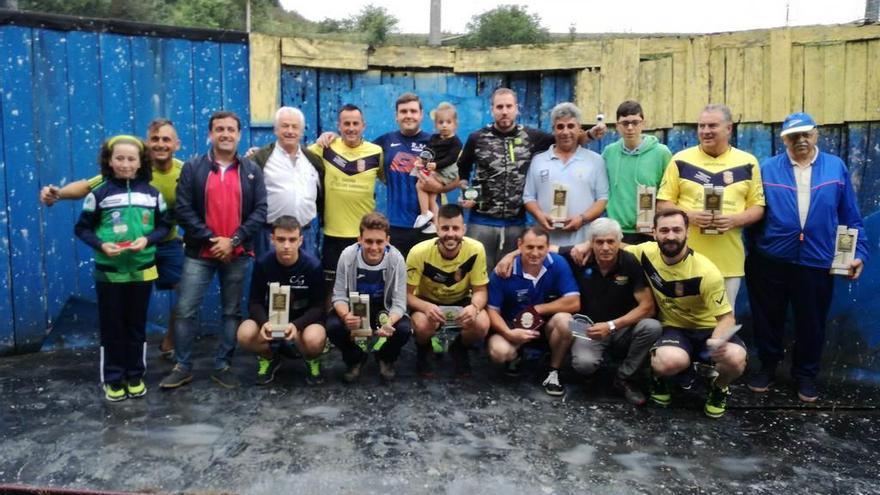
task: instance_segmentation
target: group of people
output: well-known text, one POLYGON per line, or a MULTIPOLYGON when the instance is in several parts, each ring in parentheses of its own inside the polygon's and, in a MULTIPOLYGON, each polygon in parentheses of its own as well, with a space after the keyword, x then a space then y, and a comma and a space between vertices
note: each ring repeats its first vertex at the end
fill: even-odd
POLYGON ((342 379, 355 383, 373 353, 383 382, 395 379, 395 362, 411 336, 415 340, 418 376, 434 376, 436 355, 449 353, 458 377, 471 374, 470 351, 483 341, 491 361, 518 376, 526 348, 550 352, 543 388, 552 396, 565 395, 559 372, 569 356, 577 374, 591 376, 611 355, 619 358, 613 385, 634 405, 671 403, 670 382, 689 389, 694 379, 693 363, 703 363, 709 380, 704 412, 715 419, 725 413, 730 384, 745 372, 747 353, 733 313, 742 278, 746 278, 760 366, 747 385, 755 392, 769 391, 783 357, 787 306, 794 310, 795 338, 791 371, 801 400, 813 402, 833 284, 831 267, 839 224, 859 231, 848 276, 857 279, 867 258, 867 244, 848 171, 841 159, 818 150, 816 124, 807 113, 789 115, 780 131, 787 150, 759 164, 755 157, 730 145, 734 125, 728 107, 712 103, 699 113, 698 145, 673 154, 654 135, 644 134, 645 114, 636 100, 618 106, 615 126, 621 138, 598 154, 581 146, 605 135, 604 122, 587 130, 580 110, 573 103, 560 103, 551 112, 552 134, 519 124, 516 92, 499 87, 490 99, 493 122, 458 141, 456 108, 445 102, 432 112, 437 133, 422 131, 424 112, 419 96, 406 92, 394 102, 398 129, 366 142, 363 112, 350 103, 338 111, 338 133, 324 133, 309 147, 301 145, 306 118, 297 108, 281 107, 275 115, 275 142, 238 155, 241 123, 233 112, 215 112, 209 120, 210 151, 181 164, 173 155, 180 147, 172 122, 160 119, 149 124, 146 142, 123 134, 102 144, 98 177, 40 191, 41 201, 86 197, 75 234, 94 248, 101 340, 101 380, 106 400, 116 401, 145 394, 145 320, 151 288, 176 290, 177 299, 161 349, 177 363, 158 386, 173 389, 193 380, 192 351, 198 327, 198 312, 213 276, 219 275, 223 321, 211 376, 219 385, 232 388, 241 383, 229 365, 236 345, 257 354, 257 383, 270 384, 286 355, 304 358, 309 384, 323 381, 321 364, 328 340, 341 352, 346 368, 342 379), (289 288, 289 313, 281 327, 272 322, 272 282, 289 288), (375 211, 376 180, 386 183, 388 217, 375 211), (241 298, 253 256, 247 320, 241 321, 241 298), (643 195, 650 190, 654 215, 645 226, 643 195), (455 188, 463 191, 458 203, 439 200, 455 188), (706 191, 720 195, 716 207, 706 209, 706 191))

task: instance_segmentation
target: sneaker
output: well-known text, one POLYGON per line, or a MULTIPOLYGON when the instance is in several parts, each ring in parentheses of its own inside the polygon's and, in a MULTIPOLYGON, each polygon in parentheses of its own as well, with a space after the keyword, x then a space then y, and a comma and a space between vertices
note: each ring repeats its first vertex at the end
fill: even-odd
POLYGON ((418 215, 413 225, 413 228, 418 229, 422 228, 429 224, 429 223, 433 217, 433 213, 429 210, 428 212, 418 215))
POLYGON ((181 386, 189 383, 192 381, 193 377, 192 373, 183 369, 178 363, 167 376, 160 382, 159 387, 165 389, 177 388, 181 386))
POLYGON ((428 234, 433 234, 437 233, 436 225, 432 222, 425 226, 421 231, 421 233, 428 234))
POLYGON ((105 399, 110 402, 117 402, 125 400, 127 398, 126 389, 120 384, 114 384, 104 383, 103 387, 105 399))
POLYGON ((126 393, 128 398, 139 398, 145 396, 147 392, 147 387, 142 379, 139 379, 135 382, 128 382, 126 385, 126 393))
POLYGON ((505 374, 510 377, 515 378, 520 376, 522 371, 521 367, 522 363, 522 359, 518 354, 517 357, 511 361, 507 362, 505 366, 505 374))
POLYGON ((450 345, 449 352, 453 360, 454 368, 456 377, 461 378, 467 378, 471 376, 472 372, 468 348, 461 343, 460 339, 457 339, 450 345))
POLYGON ((393 381, 396 377, 396 373, 394 367, 394 363, 378 359, 379 369, 379 373, 381 380, 385 383, 389 383, 393 381))
POLYGON ((257 356, 258 366, 256 380, 256 384, 261 386, 271 383, 274 379, 275 375, 281 364, 281 360, 277 357, 273 357, 272 359, 267 359, 261 356, 257 356))
POLYGON ((726 403, 730 394, 729 387, 720 388, 716 387, 713 381, 708 394, 704 409, 705 414, 710 418, 717 419, 723 416, 726 411, 726 403))
POLYGON ((310 360, 306 360, 308 374, 306 378, 307 384, 313 386, 322 384, 324 380, 321 371, 321 363, 320 359, 312 359, 310 360))
POLYGON ((818 391, 816 383, 813 378, 800 377, 796 379, 797 385, 797 393, 798 397, 802 402, 811 403, 816 402, 818 398, 818 391))
POLYGON ((696 381, 697 372, 695 367, 699 363, 694 363, 694 365, 687 368, 681 372, 668 378, 668 380, 683 390, 691 390, 693 387, 696 381))
POLYGON ((769 367, 762 367, 758 372, 752 374, 749 379, 747 386, 752 392, 759 393, 766 393, 774 383, 776 372, 775 366, 769 367))
POLYGON ((615 378, 613 383, 614 388, 620 391, 628 402, 635 406, 640 407, 645 405, 647 401, 644 395, 637 385, 633 381, 619 378, 615 378))
POLYGON ((365 364, 366 364, 367 356, 368 355, 364 354, 361 360, 354 364, 348 367, 346 371, 343 376, 343 380, 347 383, 353 383, 358 379, 362 369, 365 364))
POLYGON ((371 349, 372 352, 379 352, 386 343, 387 343, 388 337, 378 337, 373 345, 371 349))
POLYGON ((240 381, 233 372, 230 366, 227 366, 221 369, 216 369, 212 372, 211 377, 216 383, 225 388, 229 389, 233 389, 240 386, 240 381))
POLYGON ((560 382, 558 374, 558 370, 551 370, 542 384, 546 393, 552 396, 563 396, 565 392, 564 388, 560 382))
POLYGON ((434 377, 433 363, 431 362, 429 357, 432 352, 431 348, 428 346, 417 345, 417 361, 416 363, 417 373, 420 378, 427 379, 434 377))
POLYGON ((663 407, 667 407, 671 402, 671 395, 668 384, 665 378, 656 376, 652 372, 650 382, 650 400, 657 405, 663 407))

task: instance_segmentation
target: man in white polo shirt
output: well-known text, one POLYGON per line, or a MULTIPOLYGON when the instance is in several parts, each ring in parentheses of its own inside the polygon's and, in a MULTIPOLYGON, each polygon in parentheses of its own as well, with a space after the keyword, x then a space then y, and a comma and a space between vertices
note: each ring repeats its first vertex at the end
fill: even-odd
POLYGON ((318 216, 324 171, 322 159, 299 144, 306 124, 301 110, 291 107, 280 107, 275 116, 274 131, 277 140, 255 151, 252 158, 263 169, 267 192, 268 206, 266 224, 261 234, 255 240, 255 250, 257 257, 270 249, 271 245, 269 241, 272 223, 282 216, 287 215, 296 218, 302 226, 303 250, 317 257, 315 232, 311 228, 311 222, 318 216))

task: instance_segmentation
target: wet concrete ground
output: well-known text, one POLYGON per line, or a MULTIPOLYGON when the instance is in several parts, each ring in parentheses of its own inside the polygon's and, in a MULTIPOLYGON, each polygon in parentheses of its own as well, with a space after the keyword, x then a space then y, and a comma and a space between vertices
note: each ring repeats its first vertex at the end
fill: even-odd
POLYGON ((511 380, 489 364, 484 354, 474 355, 474 378, 454 381, 445 362, 435 380, 420 382, 414 374, 414 350, 408 345, 398 366, 399 379, 389 387, 378 384, 376 365, 371 363, 357 387, 342 384, 343 365, 336 351, 325 362, 326 384, 307 388, 303 362, 286 360, 274 384, 265 388, 253 386, 254 356, 239 354, 234 363, 245 384, 229 392, 210 381, 212 338, 200 341, 193 384, 174 391, 159 391, 157 383, 171 367, 150 351, 147 381, 150 391, 144 399, 107 404, 99 389, 96 350, 59 350, 0 359, 0 483, 87 489, 159 492, 229 492, 251 494, 302 493, 448 493, 452 494, 651 493, 880 493, 876 472, 880 462, 880 420, 875 389, 826 382, 819 407, 802 407, 785 383, 768 396, 757 398, 741 384, 736 386, 727 417, 713 421, 702 416, 702 395, 679 396, 671 409, 634 409, 606 389, 601 378, 589 387, 569 381, 566 399, 551 398, 541 390, 537 362, 520 380, 511 380))

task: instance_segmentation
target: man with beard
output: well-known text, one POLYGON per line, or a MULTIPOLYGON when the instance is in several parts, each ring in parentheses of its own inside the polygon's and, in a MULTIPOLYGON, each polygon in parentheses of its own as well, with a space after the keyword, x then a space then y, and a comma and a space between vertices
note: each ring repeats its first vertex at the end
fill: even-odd
POLYGON ((664 331, 652 349, 651 366, 653 372, 651 398, 653 402, 664 407, 671 403, 671 396, 666 379, 690 368, 692 361, 713 361, 718 375, 711 382, 704 408, 705 414, 713 419, 725 415, 727 398, 730 394, 728 385, 742 374, 746 365, 746 346, 737 335, 728 336, 735 323, 731 304, 727 296, 723 276, 711 261, 688 247, 688 216, 683 210, 667 209, 657 213, 654 220, 655 241, 627 246, 626 250, 638 258, 651 285, 658 306, 659 318, 664 331))
POLYGON ((439 209, 437 223, 437 239, 426 240, 413 247, 407 258, 407 301, 410 308, 417 349, 417 371, 420 377, 429 378, 433 376, 432 364, 428 357, 433 354, 430 344, 431 339, 443 325, 447 324, 447 316, 439 306, 461 306, 461 311, 454 318, 454 324, 462 329, 449 348, 455 363, 455 374, 460 377, 470 376, 471 371, 468 350, 473 344, 484 339, 489 329, 489 318, 486 312, 488 279, 484 246, 477 241, 465 236, 466 228, 461 207, 455 204, 446 204, 439 209))
MULTIPOLYGON (((146 142, 149 153, 152 170, 152 177, 150 184, 162 194, 169 211, 173 211, 176 204, 176 187, 183 163, 174 156, 181 144, 173 124, 169 119, 159 118, 149 122, 146 142)), ((154 283, 157 290, 173 290, 180 280, 184 256, 182 243, 173 215, 169 215, 171 222, 168 235, 156 245, 156 263, 159 276, 154 283)), ((103 182, 103 176, 99 174, 87 180, 79 180, 61 187, 50 185, 43 187, 40 193, 40 201, 47 206, 51 206, 60 199, 81 199, 103 182)), ((173 310, 169 316, 167 330, 159 349, 161 354, 169 359, 173 359, 174 343, 174 316, 173 310)))

